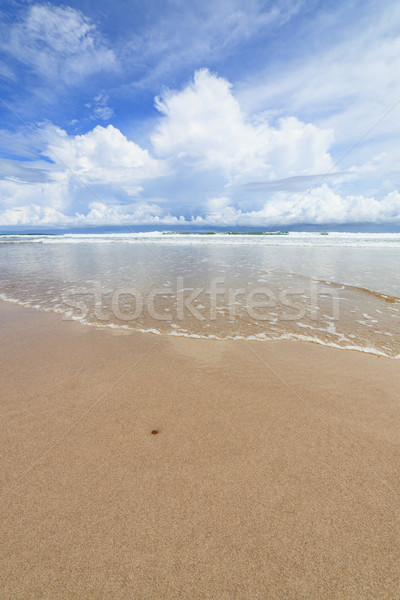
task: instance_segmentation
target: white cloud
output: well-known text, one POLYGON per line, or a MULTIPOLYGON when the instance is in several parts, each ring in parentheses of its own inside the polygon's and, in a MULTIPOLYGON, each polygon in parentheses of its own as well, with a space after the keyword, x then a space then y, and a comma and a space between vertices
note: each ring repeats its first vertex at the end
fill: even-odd
POLYGON ((5 226, 55 226, 53 225, 61 226, 71 224, 71 219, 67 217, 63 214, 48 206, 42 206, 34 204, 23 206, 12 209, 8 209, 0 213, 0 225, 5 226))
POLYGON ((55 176, 52 182, 27 182, 16 179, 6 179, 0 180, 0 193, 1 203, 9 207, 16 207, 29 204, 31 202, 40 204, 44 206, 50 206, 56 209, 64 209, 66 206, 65 200, 66 188, 66 181, 59 180, 55 176))
POLYGON ((104 127, 98 125, 91 131, 83 135, 68 136, 66 132, 54 126, 46 126, 40 135, 46 140, 46 147, 43 152, 58 164, 60 168, 83 181, 91 185, 99 184, 118 185, 127 193, 134 194, 140 189, 140 183, 144 180, 162 175, 165 171, 165 167, 162 162, 151 157, 147 150, 143 149, 134 142, 127 139, 120 130, 111 125, 104 127))
MULTIPOLYGON (((46 124, 36 128, 36 144, 40 139, 42 156, 52 159, 52 164, 43 160, 36 162, 36 169, 28 169, 29 162, 20 164, 11 178, 8 174, 0 182, 0 205, 5 209, 1 215, 0 223, 4 225, 39 224, 81 222, 83 213, 90 222, 95 221, 97 216, 100 223, 108 216, 113 220, 118 212, 124 216, 121 200, 129 205, 137 197, 137 204, 128 218, 144 216, 143 202, 139 196, 144 181, 158 177, 167 172, 164 163, 151 157, 147 151, 128 139, 117 129, 111 125, 107 127, 98 126, 84 135, 70 136, 63 130, 50 124, 46 124), (43 180, 37 181, 38 175, 43 180)), ((3 164, 8 173, 8 161, 3 164)), ((151 205, 151 210, 155 211, 155 205, 151 205)))
POLYGON ((94 113, 89 117, 93 120, 99 120, 108 121, 115 114, 112 108, 108 106, 108 101, 109 99, 107 95, 103 93, 99 93, 94 99, 94 104, 86 104, 87 108, 92 108, 94 113))
MULTIPOLYGON (((36 202, 8 208, 0 212, 0 226, 6 227, 8 226, 67 227, 74 226, 113 225, 117 226, 141 224, 156 225, 170 225, 185 224, 184 217, 177 217, 163 211, 157 204, 140 201, 129 205, 113 204, 107 204, 99 200, 88 202, 85 212, 65 213, 52 206, 47 196, 47 204, 38 204, 44 199, 40 194, 41 190, 32 185, 27 187, 26 192, 30 199, 35 198, 36 202)), ((0 181, 0 195, 3 191, 0 181)), ((19 192, 17 185, 13 191, 19 192)), ((54 191, 54 187, 50 187, 48 191, 54 191)), ((23 200, 20 195, 19 200, 23 200)))
POLYGON ((105 105, 96 105, 93 110, 93 114, 91 118, 94 120, 99 120, 108 121, 112 117, 114 113, 113 109, 105 105))
MULTIPOLYGON (((180 91, 168 91, 156 100, 160 115, 152 136, 154 152, 141 147, 112 125, 98 126, 84 134, 72 136, 60 128, 48 123, 31 128, 28 141, 19 133, 8 135, 9 148, 20 149, 21 161, 0 161, 5 176, 0 182, 0 225, 67 226, 115 224, 140 224, 165 225, 180 224, 240 226, 245 225, 265 227, 304 223, 326 224, 353 222, 400 223, 400 195, 393 187, 379 188, 378 193, 349 193, 349 185, 357 186, 357 178, 373 176, 388 159, 385 153, 350 169, 348 174, 337 173, 321 185, 320 174, 333 167, 330 152, 332 132, 289 116, 272 125, 265 114, 247 114, 238 102, 228 81, 201 69, 196 73, 193 81, 180 91), (305 194, 301 191, 312 183, 315 187, 305 194)), ((94 98, 97 103, 106 102, 105 95, 94 98)))
POLYGON ((67 83, 75 83, 85 76, 104 70, 115 69, 117 65, 116 58, 112 50, 108 48, 93 24, 79 11, 69 7, 34 4, 28 10, 23 21, 12 25, 3 40, 1 47, 41 76, 52 80, 54 84, 58 81, 63 81, 67 83))
POLYGON ((94 201, 89 204, 89 211, 85 214, 76 214, 74 220, 74 224, 79 225, 92 225, 111 224, 115 225, 128 224, 132 225, 139 224, 164 224, 168 225, 177 224, 184 221, 183 217, 179 218, 168 213, 166 215, 158 204, 145 202, 138 202, 134 204, 125 206, 108 206, 102 202, 94 201))
POLYGON ((321 127, 334 129, 337 146, 333 149, 336 160, 365 135, 365 139, 352 150, 344 162, 346 168, 354 162, 369 160, 373 155, 382 152, 382 139, 387 150, 395 150, 398 145, 394 133, 400 134, 399 107, 381 119, 400 100, 400 80, 396 74, 400 71, 400 4, 393 2, 378 4, 365 2, 361 11, 357 9, 357 4, 339 3, 330 14, 331 26, 327 26, 327 14, 324 10, 309 26, 310 35, 293 45, 293 51, 284 56, 284 62, 269 64, 255 74, 249 74, 240 84, 238 94, 241 102, 250 112, 279 109, 279 115, 294 114, 313 121, 321 127), (314 51, 318 42, 318 52, 314 51))
POLYGON ((3 209, 0 213, 0 224, 4 226, 11 225, 50 225, 56 223, 62 224, 68 220, 64 213, 68 206, 68 188, 65 181, 61 182, 54 181, 45 183, 32 183, 15 180, 7 180, 5 179, 0 181, 0 204, 3 209))
POLYGON ((305 195, 278 193, 271 197, 260 210, 248 211, 243 211, 230 205, 227 198, 213 199, 212 206, 204 216, 197 219, 198 224, 265 226, 272 227, 290 225, 298 223, 323 224, 368 223, 400 223, 400 193, 395 191, 390 193, 380 201, 372 197, 354 196, 342 196, 334 192, 325 184, 305 195), (217 210, 213 209, 217 205, 217 210))
MULTIPOLYGON (((300 223, 316 224, 317 225, 355 223, 400 223, 400 192, 391 192, 381 200, 360 196, 340 196, 324 185, 305 196, 280 193, 276 194, 259 210, 245 211, 230 204, 230 199, 226 197, 218 197, 209 200, 201 215, 185 217, 173 214, 155 202, 138 201, 127 205, 117 204, 107 204, 98 200, 90 201, 84 212, 67 213, 62 211, 65 190, 60 187, 58 200, 53 197, 57 187, 53 185, 47 186, 28 185, 22 194, 20 184, 13 182, 7 182, 8 190, 13 196, 13 206, 16 194, 22 205, 7 208, 0 213, 0 225, 5 226, 20 225, 44 226, 121 225, 149 225, 160 226, 165 225, 232 226, 279 227, 300 223), (28 203, 33 198, 37 201, 28 203)), ((4 193, 4 182, 0 182, 0 194, 4 193)))
POLYGON ((332 161, 329 154, 329 147, 332 141, 332 131, 320 129, 313 125, 303 123, 294 117, 282 119, 276 127, 271 127, 264 117, 251 118, 243 112, 233 93, 229 82, 203 69, 195 73, 194 81, 181 91, 175 92, 168 91, 156 100, 156 107, 164 115, 151 138, 157 155, 187 163, 197 169, 208 170, 221 169, 228 178, 227 183, 259 178, 270 179, 286 176, 314 174, 332 168, 332 161))

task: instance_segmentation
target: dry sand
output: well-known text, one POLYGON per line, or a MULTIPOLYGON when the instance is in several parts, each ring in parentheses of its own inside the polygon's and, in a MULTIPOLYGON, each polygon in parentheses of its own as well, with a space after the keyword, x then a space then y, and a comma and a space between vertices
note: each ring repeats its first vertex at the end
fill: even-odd
POLYGON ((1 453, 3 550, 1 598, 39 600, 196 599, 399 599, 400 540, 399 529, 400 482, 399 477, 400 361, 294 342, 267 343, 221 342, 102 331, 63 321, 59 316, 0 303, 2 391, 1 453))

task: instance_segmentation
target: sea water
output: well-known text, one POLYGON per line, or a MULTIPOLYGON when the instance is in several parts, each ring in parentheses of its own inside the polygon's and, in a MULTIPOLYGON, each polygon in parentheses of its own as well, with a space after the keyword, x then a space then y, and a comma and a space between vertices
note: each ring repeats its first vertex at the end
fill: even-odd
POLYGON ((400 357, 400 234, 330 233, 299 233, 259 235, 218 233, 212 234, 184 234, 163 232, 121 234, 0 235, 0 298, 29 307, 60 313, 66 318, 78 320, 88 325, 165 334, 223 339, 300 339, 347 349, 355 349, 395 357, 400 357))

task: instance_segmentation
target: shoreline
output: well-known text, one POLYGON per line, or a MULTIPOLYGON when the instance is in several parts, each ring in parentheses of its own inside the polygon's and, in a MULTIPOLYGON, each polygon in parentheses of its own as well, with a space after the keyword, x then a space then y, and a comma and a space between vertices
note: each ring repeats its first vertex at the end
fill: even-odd
POLYGON ((242 340, 209 340, 91 328, 51 313, 0 301, 3 416, 1 443, 5 541, 1 596, 7 598, 53 599, 198 598, 244 599, 393 598, 399 596, 400 532, 398 527, 400 439, 399 370, 395 361, 359 352, 348 352, 304 342, 273 341, 263 344, 242 340))
POLYGON ((206 340, 218 342, 248 342, 269 343, 282 342, 311 344, 323 347, 345 351, 357 352, 381 358, 387 358, 391 360, 400 360, 400 354, 393 356, 387 354, 381 350, 372 347, 352 346, 341 346, 332 342, 327 342, 317 339, 310 338, 306 335, 302 336, 298 334, 285 334, 280 337, 274 338, 269 338, 258 336, 256 334, 245 337, 238 336, 221 338, 214 335, 204 336, 194 333, 184 333, 173 330, 167 333, 159 331, 155 329, 134 329, 127 326, 118 326, 112 323, 108 324, 102 323, 93 323, 71 316, 67 316, 63 312, 45 308, 28 306, 17 300, 4 298, 4 294, 0 299, 0 303, 10 304, 20 308, 34 311, 38 311, 44 314, 51 314, 56 316, 65 322, 74 322, 84 327, 88 327, 105 331, 113 331, 126 334, 143 334, 177 338, 206 340))

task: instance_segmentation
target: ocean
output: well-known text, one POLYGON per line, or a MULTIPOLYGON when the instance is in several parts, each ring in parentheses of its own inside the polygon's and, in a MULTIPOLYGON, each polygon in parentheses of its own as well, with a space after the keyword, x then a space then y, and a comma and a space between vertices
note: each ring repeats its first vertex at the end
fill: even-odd
POLYGON ((87 325, 148 332, 159 335, 258 340, 298 339, 345 349, 352 349, 396 358, 400 358, 400 233, 293 233, 256 234, 147 232, 116 234, 13 235, 0 235, 0 298, 24 306, 62 314, 63 318, 77 320, 87 325))

